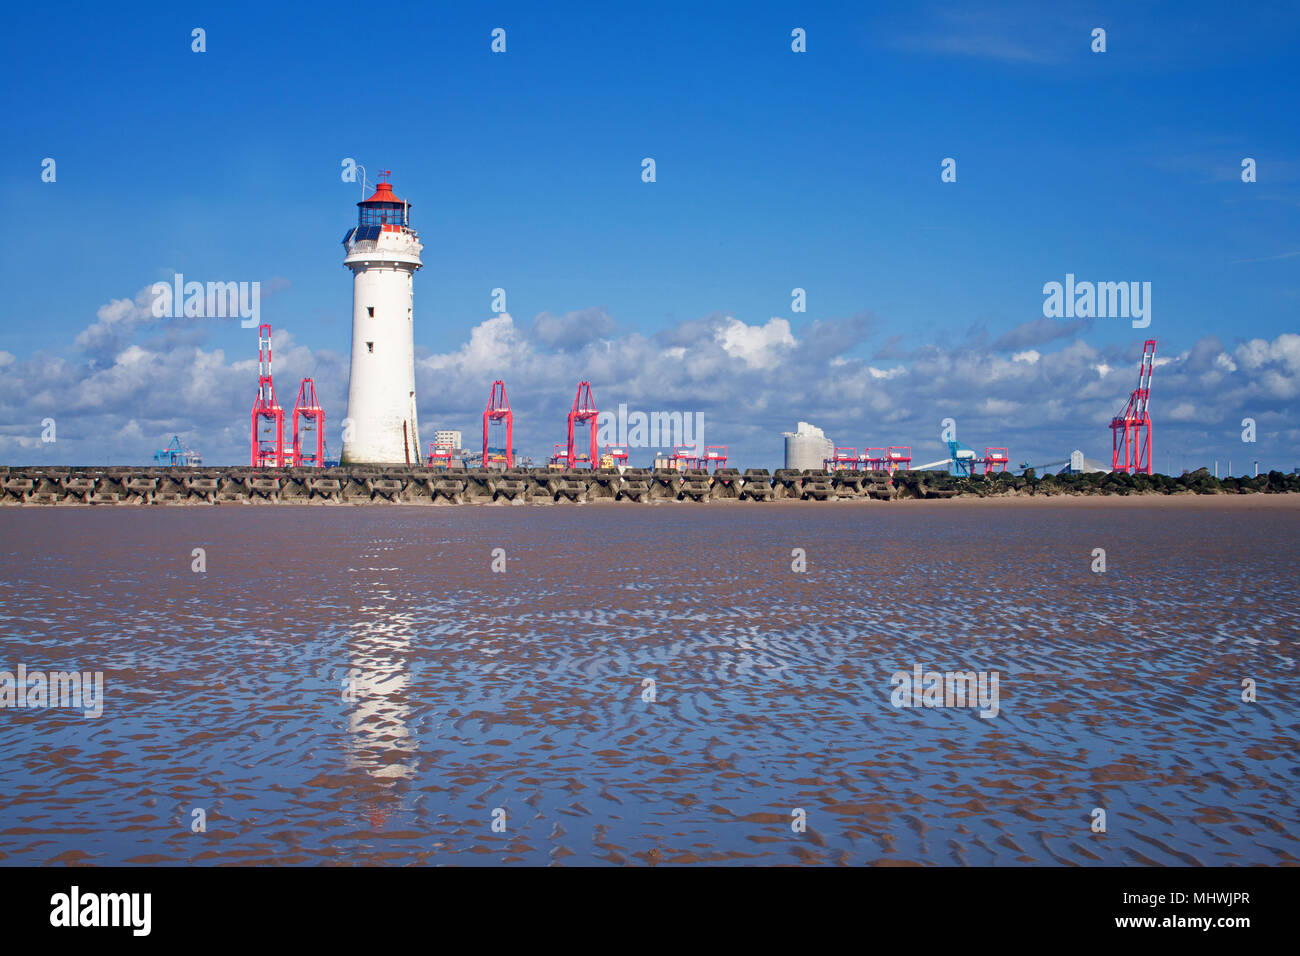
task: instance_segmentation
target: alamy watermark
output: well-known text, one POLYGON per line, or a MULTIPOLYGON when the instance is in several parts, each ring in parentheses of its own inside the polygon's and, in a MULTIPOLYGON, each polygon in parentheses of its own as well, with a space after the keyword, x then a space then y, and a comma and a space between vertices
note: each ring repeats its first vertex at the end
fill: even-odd
POLYGON ((98 718, 103 712, 103 672, 52 671, 48 672, 36 671, 29 672, 25 664, 19 664, 14 672, 0 671, 0 708, 26 708, 35 709, 64 708, 81 709, 85 718, 98 718))
POLYGON ((1151 282, 1076 282, 1074 274, 1067 273, 1064 284, 1054 281, 1046 282, 1042 289, 1044 295, 1043 316, 1049 318, 1131 318, 1132 328, 1147 328, 1151 321, 1151 282))
POLYGON ((945 672, 925 671, 922 664, 916 663, 911 672, 898 671, 891 674, 891 704, 896 708, 922 707, 927 708, 980 707, 980 718, 990 719, 996 717, 999 711, 999 671, 972 671, 945 672))
POLYGON ((608 445, 641 448, 665 448, 681 446, 693 446, 702 452, 704 447, 704 417, 702 412, 628 411, 627 404, 619 404, 617 412, 600 412, 597 418, 597 442, 603 446, 608 445))
POLYGON ((151 929, 151 912, 152 896, 149 892, 113 893, 81 892, 79 886, 73 885, 68 893, 56 893, 50 899, 51 910, 49 924, 57 928, 96 927, 129 927, 135 937, 149 936, 151 929))
POLYGON ((240 317, 242 328, 256 328, 260 323, 260 282, 209 282, 205 285, 198 281, 185 282, 183 274, 176 273, 171 284, 162 281, 152 284, 151 291, 153 296, 152 313, 155 318, 179 318, 184 317, 217 318, 240 317))

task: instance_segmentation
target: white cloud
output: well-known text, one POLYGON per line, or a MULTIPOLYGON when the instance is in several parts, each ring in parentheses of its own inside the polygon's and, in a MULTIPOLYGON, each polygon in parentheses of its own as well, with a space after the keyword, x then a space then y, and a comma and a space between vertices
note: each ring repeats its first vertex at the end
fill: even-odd
POLYGON ((764 326, 751 326, 729 316, 724 326, 715 332, 715 337, 728 355, 742 360, 751 368, 771 368, 778 364, 789 349, 795 348, 796 342, 787 320, 773 316, 764 326))
POLYGON ((979 409, 982 413, 990 415, 1006 415, 1015 411, 1020 407, 1020 403, 1001 399, 989 398, 980 403, 979 409))

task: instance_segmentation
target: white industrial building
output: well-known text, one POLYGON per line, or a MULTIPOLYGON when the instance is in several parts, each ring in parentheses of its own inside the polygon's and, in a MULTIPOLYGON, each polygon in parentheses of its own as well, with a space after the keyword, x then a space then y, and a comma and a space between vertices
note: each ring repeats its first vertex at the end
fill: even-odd
POLYGON ((799 421, 795 432, 783 432, 785 439, 785 468, 798 470, 821 469, 825 467, 825 461, 833 455, 833 446, 822 430, 808 423, 799 421))

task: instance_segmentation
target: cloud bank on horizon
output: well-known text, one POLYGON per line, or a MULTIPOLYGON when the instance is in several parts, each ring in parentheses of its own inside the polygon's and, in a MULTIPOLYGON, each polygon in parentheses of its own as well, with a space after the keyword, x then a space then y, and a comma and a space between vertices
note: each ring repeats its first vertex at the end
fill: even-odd
MULTIPOLYGON (((800 419, 820 425, 837 444, 855 447, 911 444, 917 463, 941 456, 941 420, 955 418, 960 439, 973 447, 1009 445, 1013 461, 1056 461, 1076 448, 1105 461, 1109 422, 1135 385, 1142 332, 1126 345, 1090 346, 1091 320, 1028 319, 991 340, 985 330, 973 326, 962 339, 903 349, 871 313, 798 324, 780 316, 752 322, 720 312, 646 334, 622 325, 602 307, 557 314, 544 312, 525 322, 503 312, 482 320, 450 351, 417 350, 416 369, 420 420, 426 446, 436 428, 460 428, 472 446, 491 381, 505 379, 515 414, 516 445, 541 463, 563 433, 577 380, 590 379, 599 408, 703 414, 705 442, 729 446, 732 465, 773 468, 782 465, 782 434, 800 419)), ((249 412, 256 388, 255 332, 249 330, 249 351, 235 356, 209 344, 213 320, 154 318, 147 287, 134 297, 108 301, 69 345, 22 358, 0 351, 0 461, 6 463, 143 464, 177 432, 214 464, 247 462, 249 412), (51 417, 57 424, 57 441, 42 442, 42 422, 51 417)), ((1257 457, 1263 467, 1291 468, 1300 430, 1296 425, 1300 387, 1300 334, 1283 333, 1271 338, 1160 340, 1153 389, 1157 470, 1178 470, 1232 458, 1239 474, 1257 457), (1243 418, 1256 421, 1256 444, 1241 443, 1243 418)), ((337 452, 346 403, 348 355, 311 345, 288 329, 276 328, 273 338, 278 399, 289 413, 300 378, 312 377, 327 413, 328 444, 337 452)), ((648 466, 653 451, 633 448, 631 464, 648 466)))

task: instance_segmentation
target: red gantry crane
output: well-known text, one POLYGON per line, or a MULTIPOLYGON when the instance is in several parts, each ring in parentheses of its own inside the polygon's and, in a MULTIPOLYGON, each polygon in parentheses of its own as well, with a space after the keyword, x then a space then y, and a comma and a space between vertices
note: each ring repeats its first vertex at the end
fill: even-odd
POLYGON ((1132 393, 1123 411, 1111 421, 1113 436, 1112 471, 1119 472, 1152 474, 1152 426, 1149 410, 1149 397, 1154 363, 1156 340, 1147 340, 1144 344, 1138 386, 1132 393))
POLYGON ((591 391, 590 381, 580 381, 578 385, 573 407, 568 416, 566 466, 571 469, 576 468, 580 462, 585 462, 587 467, 594 468, 598 465, 597 440, 597 424, 598 414, 591 391), (589 432, 589 449, 583 453, 577 453, 575 447, 575 425, 580 423, 587 424, 589 432))
POLYGON ((874 448, 868 447, 863 450, 860 460, 864 470, 872 470, 885 471, 889 470, 887 452, 884 447, 874 448))
POLYGON ((678 445, 673 447, 672 453, 669 457, 669 467, 677 471, 690 470, 697 470, 700 466, 700 460, 696 453, 697 445, 678 445))
POLYGON ((307 467, 324 467, 325 414, 316 397, 313 379, 303 377, 293 411, 293 432, 291 466, 296 468, 307 467), (315 451, 303 452, 302 441, 307 429, 300 429, 300 419, 305 419, 311 423, 311 429, 314 433, 315 451))
POLYGON ((710 465, 713 466, 715 473, 726 465, 728 454, 727 446, 714 445, 705 447, 704 455, 702 461, 703 467, 707 470, 710 465))
POLYGON ((1008 448, 986 447, 983 462, 985 475, 1005 472, 1010 458, 1008 448))
POLYGON ((251 414, 251 467, 284 467, 283 431, 284 413, 275 398, 272 377, 271 328, 270 324, 261 324, 258 331, 259 338, 258 393, 251 414), (264 434, 265 426, 274 426, 274 435, 264 434))
POLYGON ((449 468, 451 463, 454 449, 451 445, 441 444, 430 442, 426 463, 429 467, 436 467, 449 468))
POLYGON ((887 453, 887 462, 889 474, 899 470, 907 471, 911 468, 912 454, 911 446, 889 446, 887 453))
MULTIPOLYGON (((483 442, 482 463, 484 467, 513 467, 513 416, 506 393, 504 381, 498 380, 493 382, 489 399, 483 415, 483 442), (504 449, 489 449, 489 425, 493 421, 504 422, 505 428, 505 442, 504 449)), ((572 445, 572 425, 570 425, 570 445, 572 445)))
POLYGON ((824 468, 829 471, 854 470, 858 467, 859 460, 857 449, 848 447, 834 447, 832 457, 824 460, 824 468))

